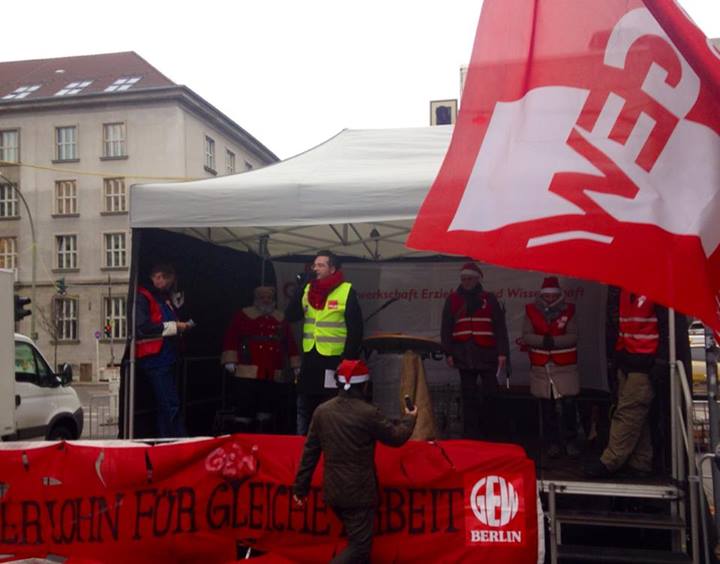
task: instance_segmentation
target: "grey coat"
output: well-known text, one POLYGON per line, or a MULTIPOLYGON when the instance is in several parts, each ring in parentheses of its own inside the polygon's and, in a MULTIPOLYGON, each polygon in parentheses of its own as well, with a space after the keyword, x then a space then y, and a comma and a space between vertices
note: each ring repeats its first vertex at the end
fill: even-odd
MULTIPOLYGON (((577 365, 558 366, 551 362, 542 367, 532 365, 530 373, 530 390, 533 396, 541 398, 547 398, 579 395, 580 390, 579 377, 577 365)), ((570 348, 577 345, 577 327, 576 316, 573 316, 566 325, 566 334, 554 336, 554 349, 570 348)), ((523 326, 522 340, 528 347, 543 349, 543 336, 535 333, 529 317, 525 315, 523 326)))

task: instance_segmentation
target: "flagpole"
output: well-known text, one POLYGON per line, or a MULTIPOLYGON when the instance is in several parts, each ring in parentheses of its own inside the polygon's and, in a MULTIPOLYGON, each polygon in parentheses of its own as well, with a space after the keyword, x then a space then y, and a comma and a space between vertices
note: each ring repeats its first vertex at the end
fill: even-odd
MULTIPOLYGON (((677 359, 676 346, 675 315, 675 310, 672 308, 668 308, 668 354, 670 385, 670 401, 671 411, 670 415, 671 461, 671 466, 672 476, 674 480, 681 480, 682 457, 681 442, 678 435, 678 414, 676 406, 681 405, 678 399, 679 394, 678 389, 676 359, 677 359)), ((657 394, 661 390, 656 390, 657 394)))
POLYGON ((707 383, 707 397, 709 412, 710 440, 710 453, 716 453, 715 461, 711 465, 714 507, 716 508, 714 513, 716 530, 720 538, 720 504, 720 473, 718 467, 719 462, 716 450, 719 445, 719 438, 718 425, 720 425, 720 414, 718 410, 717 399, 717 373, 718 350, 712 330, 705 326, 706 367, 707 383))

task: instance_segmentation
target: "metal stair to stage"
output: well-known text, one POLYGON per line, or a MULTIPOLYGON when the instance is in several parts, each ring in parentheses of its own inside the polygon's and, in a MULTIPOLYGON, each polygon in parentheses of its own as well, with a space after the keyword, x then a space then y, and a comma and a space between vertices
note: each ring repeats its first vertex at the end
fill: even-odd
POLYGON ((671 484, 653 484, 622 482, 603 482, 538 480, 539 491, 546 496, 546 514, 549 525, 549 563, 554 564, 562 562, 674 563, 693 562, 687 551, 687 524, 684 518, 685 491, 671 484), (661 550, 656 547, 613 546, 608 542, 593 544, 567 544, 563 542, 563 529, 569 527, 597 530, 605 529, 602 539, 613 539, 608 530, 658 531, 658 535, 665 537, 668 550, 661 550), (594 499, 603 498, 608 502, 620 499, 640 504, 650 502, 660 511, 623 511, 604 508, 592 509, 594 499), (575 503, 572 509, 558 508, 558 496, 573 496, 575 503))
MULTIPOLYGON (((551 564, 562 562, 600 562, 639 563, 712 562, 704 491, 700 488, 702 476, 697 457, 701 453, 695 432, 699 422, 683 363, 675 359, 674 346, 670 346, 670 424, 671 482, 590 481, 547 475, 538 480, 538 489, 546 498, 546 513, 549 529, 549 560, 551 564), (579 543, 563 542, 563 537, 574 536, 584 542, 579 543)), ((669 317, 669 335, 674 336, 674 315, 669 317)), ((714 453, 700 456, 700 465, 704 457, 716 458, 714 453)))

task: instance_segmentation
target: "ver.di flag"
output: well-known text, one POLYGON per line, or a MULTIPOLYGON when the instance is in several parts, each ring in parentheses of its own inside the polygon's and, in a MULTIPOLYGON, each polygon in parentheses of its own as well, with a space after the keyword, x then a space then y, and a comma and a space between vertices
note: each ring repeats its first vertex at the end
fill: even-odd
POLYGON ((471 256, 490 263, 593 279, 641 292, 664 304, 699 317, 719 329, 718 296, 720 284, 720 55, 680 8, 670 1, 597 0, 484 0, 457 126, 443 166, 419 213, 408 243, 409 247, 471 256))

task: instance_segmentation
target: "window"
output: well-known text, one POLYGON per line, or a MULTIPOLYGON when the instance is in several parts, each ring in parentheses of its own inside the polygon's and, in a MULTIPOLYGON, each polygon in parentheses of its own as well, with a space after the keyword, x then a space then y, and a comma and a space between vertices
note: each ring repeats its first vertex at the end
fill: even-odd
POLYGON ((91 79, 90 81, 78 81, 72 82, 68 84, 62 89, 55 93, 55 96, 76 95, 92 83, 91 79))
POLYGON ((17 251, 16 238, 12 237, 7 237, 3 238, 0 238, 0 268, 12 270, 17 269, 17 251))
POLYGON ((246 161, 244 161, 244 163, 246 170, 251 170, 254 168, 252 164, 250 162, 246 161))
POLYGON ((52 373, 49 367, 35 349, 29 343, 15 341, 15 379, 19 382, 31 382, 40 385, 44 383, 50 384, 50 377, 52 373))
POLYGON ((58 215, 70 215, 77 214, 77 186, 75 180, 62 180, 55 183, 55 213, 58 215))
POLYGON ((18 199, 16 189, 16 185, 4 183, 6 184, 0 184, 0 218, 13 218, 18 217, 18 205, 17 207, 18 199))
POLYGON ((112 339, 124 339, 127 335, 126 297, 104 297, 105 309, 105 325, 111 325, 112 339))
POLYGON ((111 85, 105 88, 105 92, 121 91, 125 91, 141 80, 141 77, 121 77, 113 82, 111 85))
POLYGON ((6 100, 11 99, 21 99, 27 97, 31 93, 39 89, 41 85, 28 85, 26 86, 22 86, 13 91, 13 92, 2 97, 2 99, 6 100))
POLYGON ((127 267, 126 254, 126 233, 105 233, 104 238, 105 262, 104 266, 110 268, 123 267, 127 267))
POLYGON ((126 155, 125 144, 125 123, 109 123, 107 124, 103 124, 103 157, 123 157, 126 155))
POLYGON ((19 162, 19 130, 5 130, 0 132, 0 161, 11 162, 19 162))
POLYGON ((205 165, 206 169, 209 169, 214 172, 215 170, 215 143, 213 139, 207 136, 205 138, 205 165))
POLYGON ((57 269, 76 269, 78 264, 77 235, 56 235, 57 269))
POLYGON ((65 127, 56 127, 56 161, 77 160, 77 128, 74 126, 69 126, 65 127))
POLYGON ((59 298, 55 297, 54 302, 57 325, 57 341, 72 341, 77 340, 78 330, 78 298, 59 298))
POLYGON ((109 213, 127 212, 126 201, 126 191, 124 178, 106 178, 104 181, 104 199, 105 203, 104 208, 104 212, 109 213))
POLYGON ((227 149, 226 152, 226 174, 234 174, 236 170, 236 161, 235 154, 227 149))

